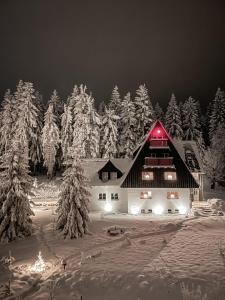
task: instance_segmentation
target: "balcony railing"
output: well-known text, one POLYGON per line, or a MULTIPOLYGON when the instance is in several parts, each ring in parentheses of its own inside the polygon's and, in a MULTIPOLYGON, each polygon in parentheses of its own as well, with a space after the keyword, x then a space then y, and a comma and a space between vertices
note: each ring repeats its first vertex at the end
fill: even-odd
POLYGON ((151 140, 150 141, 150 148, 168 148, 168 140, 166 139, 159 139, 161 140, 157 139, 153 139, 151 140))
POLYGON ((145 166, 172 166, 173 164, 173 159, 172 157, 158 158, 146 157, 145 160, 145 166))

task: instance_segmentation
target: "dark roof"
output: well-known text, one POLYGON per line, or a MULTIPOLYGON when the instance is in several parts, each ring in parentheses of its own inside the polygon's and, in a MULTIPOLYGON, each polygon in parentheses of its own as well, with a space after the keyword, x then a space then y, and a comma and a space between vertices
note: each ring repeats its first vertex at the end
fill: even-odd
POLYGON ((153 125, 150 131, 135 157, 131 166, 128 172, 121 185, 122 188, 198 188, 199 186, 193 177, 184 161, 182 159, 175 147, 170 137, 166 131, 164 127, 160 121, 156 121, 153 125), (143 169, 145 162, 145 157, 150 157, 154 152, 159 158, 162 154, 167 153, 169 157, 173 157, 173 167, 162 167, 152 168, 149 170, 154 172, 154 179, 147 181, 142 179, 142 171, 147 169, 143 169), (150 144, 151 134, 157 129, 155 128, 159 128, 163 131, 163 136, 167 139, 168 143, 168 149, 154 149, 150 148, 150 144), (176 171, 177 179, 173 181, 167 180, 164 179, 164 171, 176 171))

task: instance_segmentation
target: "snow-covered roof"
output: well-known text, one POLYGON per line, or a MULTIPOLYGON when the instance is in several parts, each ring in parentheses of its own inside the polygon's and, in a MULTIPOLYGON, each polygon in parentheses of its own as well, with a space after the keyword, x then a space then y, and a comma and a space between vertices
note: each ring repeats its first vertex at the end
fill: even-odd
POLYGON ((109 180, 105 182, 102 181, 99 177, 98 171, 102 169, 106 164, 109 160, 109 159, 102 159, 98 158, 100 159, 83 159, 82 162, 82 167, 84 168, 84 172, 86 177, 89 178, 91 186, 120 186, 120 185, 123 180, 126 173, 130 165, 132 160, 130 159, 122 158, 118 158, 110 159, 110 160, 115 167, 120 170, 123 174, 123 176, 117 179, 113 180, 109 180))
POLYGON ((173 142, 181 157, 186 163, 191 172, 203 172, 203 168, 202 161, 201 159, 199 150, 195 141, 185 141, 174 139, 173 142))

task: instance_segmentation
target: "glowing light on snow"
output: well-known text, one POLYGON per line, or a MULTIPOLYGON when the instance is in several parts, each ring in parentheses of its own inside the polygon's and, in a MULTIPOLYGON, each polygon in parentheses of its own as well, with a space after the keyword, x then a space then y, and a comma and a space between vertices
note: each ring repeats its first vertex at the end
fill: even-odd
POLYGON ((131 214, 136 215, 139 213, 139 207, 135 206, 132 206, 130 210, 131 212, 131 214))
POLYGON ((180 215, 181 214, 186 214, 187 212, 187 208, 183 206, 179 206, 181 207, 178 207, 180 215))
POLYGON ((163 212, 163 207, 159 205, 153 208, 153 212, 158 215, 161 215, 163 212))
POLYGON ((41 250, 38 255, 38 259, 35 261, 34 265, 30 267, 30 271, 36 273, 40 273, 44 271, 45 271, 46 265, 42 257, 41 250))
POLYGON ((111 212, 112 210, 112 205, 110 203, 106 203, 104 208, 105 212, 111 212))

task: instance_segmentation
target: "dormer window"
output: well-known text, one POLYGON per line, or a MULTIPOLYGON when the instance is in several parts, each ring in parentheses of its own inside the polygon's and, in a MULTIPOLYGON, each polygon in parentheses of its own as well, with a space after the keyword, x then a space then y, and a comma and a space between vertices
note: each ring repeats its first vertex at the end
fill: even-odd
POLYGON ((146 181, 150 180, 153 180, 154 178, 153 172, 142 172, 142 180, 148 180, 146 181))
POLYGON ((102 181, 106 182, 106 180, 107 182, 109 178, 108 177, 108 172, 102 172, 102 181))
POLYGON ((112 180, 116 180, 117 178, 117 172, 110 172, 110 179, 112 180))
POLYGON ((164 172, 164 179, 167 180, 176 180, 177 179, 176 172, 164 172))

